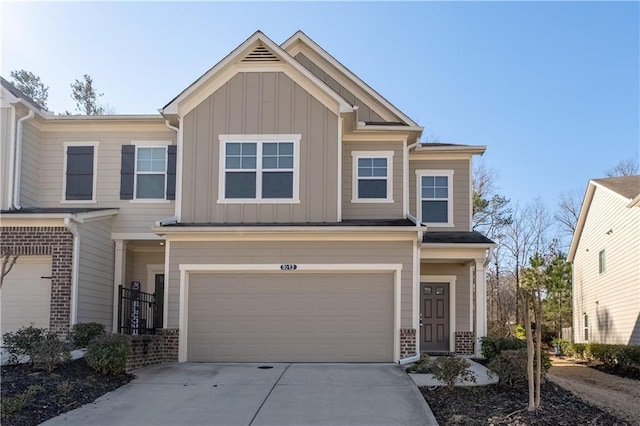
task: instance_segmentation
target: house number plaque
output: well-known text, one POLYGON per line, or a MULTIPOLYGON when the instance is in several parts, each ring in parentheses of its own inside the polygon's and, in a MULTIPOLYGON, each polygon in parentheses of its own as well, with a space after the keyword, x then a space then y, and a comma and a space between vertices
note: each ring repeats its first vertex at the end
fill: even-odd
POLYGON ((284 271, 288 271, 297 270, 298 266, 295 264, 282 264, 280 267, 280 269, 284 271))

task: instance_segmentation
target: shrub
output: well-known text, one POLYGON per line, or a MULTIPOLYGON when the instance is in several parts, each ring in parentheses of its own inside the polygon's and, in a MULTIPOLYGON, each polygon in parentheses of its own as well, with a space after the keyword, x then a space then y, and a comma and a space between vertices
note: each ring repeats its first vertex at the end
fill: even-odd
POLYGON ((584 359, 584 354, 587 344, 581 343, 574 343, 572 346, 571 351, 574 357, 578 359, 584 359))
POLYGON ((44 328, 37 328, 32 325, 27 327, 22 327, 18 330, 14 332, 8 332, 3 335, 3 344, 9 355, 9 363, 16 363, 24 360, 27 356, 30 357, 35 346, 41 342, 45 337, 48 331, 44 328))
POLYGON ((431 365, 431 360, 427 353, 422 353, 419 361, 413 364, 406 369, 407 373, 426 374, 432 374, 431 365))
POLYGON ((28 404, 32 402, 37 393, 44 392, 45 388, 40 385, 31 385, 23 392, 14 396, 5 398, 2 399, 1 410, 2 414, 8 415, 16 413, 20 411, 25 408, 28 404))
POLYGON ((85 358, 89 366, 96 371, 103 374, 119 375, 125 372, 126 365, 130 349, 130 340, 128 336, 116 334, 104 334, 97 337, 89 344, 85 358))
POLYGON ((569 341, 559 338, 554 338, 552 342, 554 347, 557 347, 558 351, 558 355, 569 355, 571 351, 571 344, 569 341))
POLYGON ((524 340, 526 339, 526 332, 525 328, 523 324, 517 324, 515 327, 515 337, 519 339, 524 340))
POLYGON ((481 353, 487 360, 491 360, 505 350, 517 350, 526 348, 526 342, 520 339, 513 337, 507 337, 487 336, 482 338, 481 343, 481 353))
POLYGON ((105 326, 102 324, 94 322, 90 322, 88 323, 83 323, 75 324, 69 334, 69 338, 72 342, 76 348, 86 348, 92 340, 96 337, 101 335, 105 333, 105 326))
POLYGON ((623 347, 619 354, 619 362, 621 365, 635 367, 640 367, 640 345, 630 345, 623 347))
POLYGON ((469 368, 471 364, 466 359, 457 357, 439 357, 430 364, 432 373, 436 379, 446 384, 448 389, 449 390, 453 390, 456 380, 476 382, 476 378, 475 375, 469 368))
POLYGON ((603 344, 593 343, 589 345, 594 359, 599 360, 607 366, 612 367, 617 365, 620 358, 620 354, 625 346, 623 345, 617 345, 603 344))
MULTIPOLYGON (((527 383, 527 353, 526 349, 520 349, 518 350, 507 350, 503 351, 488 364, 490 374, 497 374, 499 378, 499 385, 516 387, 527 383)), ((543 351, 541 354, 541 362, 542 366, 541 373, 543 376, 547 373, 551 366, 550 358, 548 353, 543 351)), ((537 359, 534 355, 534 367, 537 359)))
POLYGON ((58 363, 64 362, 69 360, 71 356, 67 343, 62 341, 52 332, 48 332, 41 341, 36 344, 31 350, 30 356, 32 362, 36 368, 43 369, 49 373, 51 373, 58 363))

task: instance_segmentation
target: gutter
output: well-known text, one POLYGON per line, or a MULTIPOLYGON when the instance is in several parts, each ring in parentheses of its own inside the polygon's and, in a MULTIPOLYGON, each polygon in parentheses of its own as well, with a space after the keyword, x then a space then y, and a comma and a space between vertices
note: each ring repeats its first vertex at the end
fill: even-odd
POLYGON ((488 266, 492 259, 494 254, 495 245, 489 247, 487 255, 484 262, 482 262, 486 272, 486 267, 488 266))
POLYGON ((17 122, 17 129, 15 143, 15 152, 13 176, 13 198, 11 204, 11 209, 21 210, 20 201, 20 190, 21 168, 22 149, 23 129, 23 122, 32 118, 36 115, 33 110, 29 110, 29 113, 24 117, 20 118, 17 122))
POLYGON ((15 119, 16 115, 16 107, 10 104, 11 112, 10 142, 9 165, 9 171, 8 192, 7 203, 5 208, 10 209, 13 207, 13 196, 14 192, 13 188, 14 184, 15 162, 14 161, 15 157, 16 133, 16 123, 15 119))
POLYGON ((69 217, 64 219, 64 225, 73 235, 72 267, 71 282, 70 318, 70 326, 76 325, 77 321, 78 289, 79 283, 79 262, 80 240, 80 236, 75 219, 69 217))

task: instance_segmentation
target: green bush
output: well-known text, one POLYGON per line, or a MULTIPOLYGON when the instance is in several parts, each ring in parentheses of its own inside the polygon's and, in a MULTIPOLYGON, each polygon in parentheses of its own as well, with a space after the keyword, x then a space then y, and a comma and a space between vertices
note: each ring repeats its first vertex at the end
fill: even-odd
POLYGON ((2 399, 1 410, 2 414, 8 415, 16 413, 22 410, 32 402, 38 393, 45 392, 45 388, 40 385, 30 385, 25 391, 19 394, 13 396, 2 399))
POLYGON ((616 345, 604 344, 593 343, 589 344, 593 358, 601 362, 607 366, 612 367, 617 365, 620 357, 621 352, 625 346, 623 345, 616 345))
POLYGON ((420 360, 408 367, 406 370, 408 373, 425 374, 432 374, 431 365, 431 360, 427 353, 422 353, 420 360))
POLYGON ((524 340, 526 339, 526 330, 523 324, 517 324, 515 327, 515 337, 519 339, 524 340))
POLYGON ((576 358, 579 359, 585 359, 584 355, 587 344, 583 343, 574 343, 571 348, 572 355, 576 358))
POLYGON ((515 337, 486 336, 481 339, 481 353, 486 359, 490 361, 504 350, 517 350, 526 348, 526 342, 515 337))
POLYGON ((47 330, 44 328, 37 328, 32 325, 27 327, 22 327, 18 330, 14 332, 8 332, 3 335, 3 344, 9 355, 9 363, 16 363, 22 361, 27 357, 31 357, 34 347, 44 340, 44 339, 47 334, 47 330))
POLYGON ((104 334, 97 337, 89 344, 85 358, 89 366, 96 371, 103 374, 107 374, 116 375, 124 373, 130 350, 130 340, 128 336, 116 334, 104 334))
POLYGON ((621 365, 627 366, 636 367, 640 368, 640 345, 630 345, 623 347, 619 354, 619 360, 618 360, 621 365))
POLYGON ((620 366, 629 367, 640 366, 640 346, 636 345, 603 344, 597 343, 588 343, 586 344, 574 344, 573 348, 576 357, 588 361, 597 360, 609 367, 616 367, 620 366))
POLYGON ((571 351, 571 344, 569 341, 559 338, 554 338, 552 342, 553 346, 558 348, 558 355, 570 355, 571 351))
POLYGON ((471 364, 466 359, 458 357, 450 357, 437 357, 430 365, 434 378, 446 384, 449 390, 453 390, 456 380, 476 382, 476 376, 469 368, 471 364))
MULTIPOLYGON (((503 351, 488 364, 490 374, 497 374, 499 378, 499 384, 504 386, 517 387, 527 383, 527 353, 526 349, 520 349, 518 350, 507 350, 503 351)), ((550 357, 546 351, 541 351, 541 362, 542 366, 541 373, 544 376, 551 367, 550 357)), ((537 359, 534 355, 534 367, 537 359)))
POLYGON ((87 323, 83 323, 75 324, 69 334, 69 338, 76 348, 86 348, 92 340, 96 337, 101 335, 105 333, 105 326, 102 324, 94 322, 87 323))
POLYGON ((71 357, 69 347, 67 343, 62 341, 52 332, 48 332, 41 341, 36 344, 31 349, 30 357, 33 364, 36 368, 43 369, 49 373, 53 371, 57 364, 63 362, 68 361, 71 357))

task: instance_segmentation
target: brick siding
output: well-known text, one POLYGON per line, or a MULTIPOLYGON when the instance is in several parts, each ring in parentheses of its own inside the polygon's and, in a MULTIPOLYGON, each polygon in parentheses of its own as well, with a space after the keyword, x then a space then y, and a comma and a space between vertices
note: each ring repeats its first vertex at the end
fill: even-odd
POLYGON ((49 328, 60 336, 66 336, 70 323, 71 295, 73 240, 73 235, 64 227, 0 227, 0 251, 8 250, 12 253, 23 256, 46 255, 52 256, 50 319, 49 328))
POLYGON ((178 362, 178 341, 179 333, 178 329, 159 329, 155 335, 131 336, 131 349, 126 368, 128 372, 145 366, 167 362, 178 362))
POLYGON ((416 329, 400 329, 400 358, 402 359, 414 356, 416 355, 416 329))
POLYGON ((457 354, 468 355, 474 355, 474 333, 469 331, 455 331, 455 351, 457 354))

